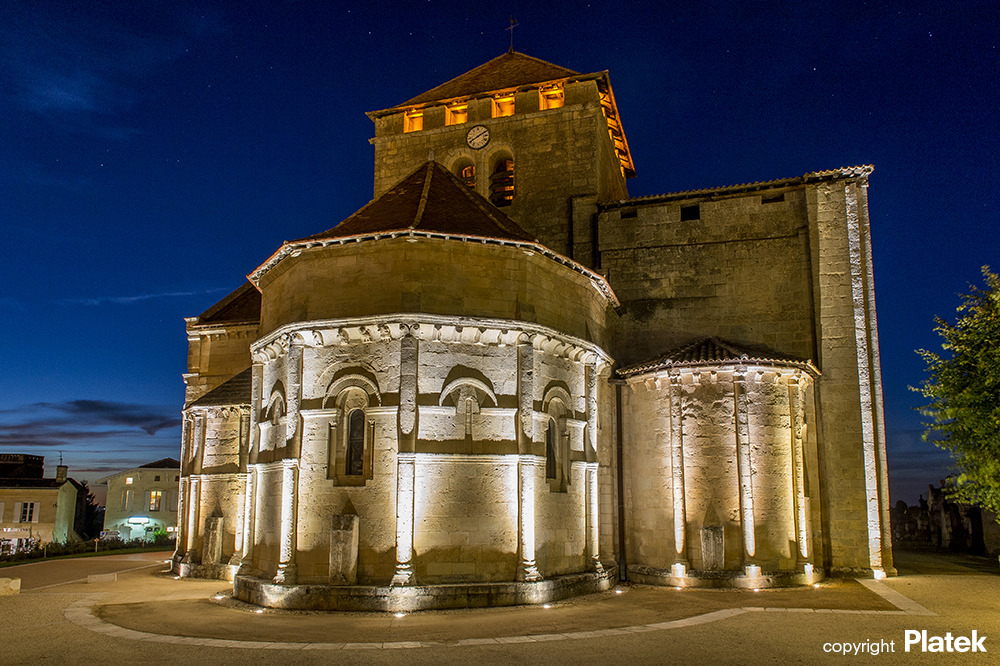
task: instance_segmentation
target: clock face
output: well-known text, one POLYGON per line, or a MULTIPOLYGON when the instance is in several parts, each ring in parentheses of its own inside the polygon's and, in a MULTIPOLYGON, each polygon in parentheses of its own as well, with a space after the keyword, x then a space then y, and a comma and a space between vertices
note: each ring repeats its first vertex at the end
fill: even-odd
POLYGON ((490 132, 488 128, 482 125, 478 125, 471 128, 468 132, 466 138, 468 146, 474 149, 480 149, 486 146, 490 140, 490 132))

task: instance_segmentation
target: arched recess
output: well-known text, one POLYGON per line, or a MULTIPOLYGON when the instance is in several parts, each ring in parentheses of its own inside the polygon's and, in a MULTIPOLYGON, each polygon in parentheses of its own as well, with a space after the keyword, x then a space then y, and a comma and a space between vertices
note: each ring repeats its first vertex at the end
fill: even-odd
POLYGON ((543 394, 542 411, 546 416, 544 430, 546 465, 546 478, 552 492, 566 492, 570 480, 568 419, 572 414, 572 399, 568 391, 562 385, 553 383, 548 386, 543 394))
POLYGON ((494 391, 485 381, 472 377, 459 377, 448 382, 441 390, 439 404, 443 406, 450 405, 455 407, 457 417, 463 420, 466 438, 472 438, 475 415, 480 413, 481 407, 496 407, 497 399, 494 391))
POLYGON ((259 423, 260 433, 259 446, 261 450, 273 450, 284 443, 285 437, 287 409, 286 405, 285 390, 282 382, 277 381, 273 386, 266 405, 263 409, 259 423))
POLYGON ((348 371, 334 379, 327 389, 323 404, 324 408, 334 410, 330 420, 327 444, 328 477, 338 485, 363 485, 373 477, 373 462, 375 442, 375 418, 370 412, 371 408, 381 405, 381 394, 374 380, 358 372, 348 371))

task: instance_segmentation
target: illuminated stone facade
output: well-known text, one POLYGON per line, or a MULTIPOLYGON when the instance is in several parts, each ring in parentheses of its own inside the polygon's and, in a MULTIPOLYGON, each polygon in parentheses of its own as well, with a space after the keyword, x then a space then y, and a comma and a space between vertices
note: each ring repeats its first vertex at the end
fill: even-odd
POLYGON ((580 74, 512 51, 397 107, 369 114, 375 124, 375 199, 341 224, 317 235, 286 243, 249 276, 250 282, 188 324, 190 348, 181 481, 181 530, 174 566, 181 574, 233 578, 237 597, 276 607, 390 609, 535 602, 607 587, 620 577, 661 584, 759 586, 810 582, 830 573, 891 575, 883 427, 866 195, 868 166, 763 183, 629 200, 624 182, 634 171, 607 74, 580 74))

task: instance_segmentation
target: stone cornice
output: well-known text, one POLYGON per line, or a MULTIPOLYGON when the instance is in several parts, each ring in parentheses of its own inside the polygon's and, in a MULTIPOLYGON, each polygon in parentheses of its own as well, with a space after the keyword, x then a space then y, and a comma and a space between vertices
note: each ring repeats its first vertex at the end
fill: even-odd
POLYGON ((560 333, 548 327, 528 322, 485 318, 461 318, 439 315, 420 314, 416 315, 381 315, 370 317, 323 320, 286 324, 250 345, 254 363, 267 363, 285 356, 292 345, 320 348, 371 342, 397 340, 406 335, 412 335, 421 341, 437 341, 446 343, 515 346, 519 344, 531 344, 534 348, 549 354, 581 363, 598 365, 598 370, 614 363, 609 354, 595 344, 578 338, 560 333))
POLYGON ((408 229, 327 239, 286 242, 261 265, 246 277, 259 289, 259 280, 286 257, 298 255, 307 250, 319 247, 326 247, 397 238, 458 241, 467 243, 517 248, 527 253, 537 253, 570 269, 587 278, 599 293, 606 298, 613 307, 620 307, 621 303, 604 277, 569 258, 556 253, 539 243, 435 232, 428 232, 415 229, 408 229))
POLYGON ((696 199, 709 200, 716 198, 756 192, 766 190, 801 186, 821 182, 828 182, 842 180, 858 180, 863 186, 867 186, 867 179, 874 169, 870 164, 808 173, 803 176, 766 181, 653 195, 599 204, 600 211, 637 206, 652 205, 674 201, 696 199))

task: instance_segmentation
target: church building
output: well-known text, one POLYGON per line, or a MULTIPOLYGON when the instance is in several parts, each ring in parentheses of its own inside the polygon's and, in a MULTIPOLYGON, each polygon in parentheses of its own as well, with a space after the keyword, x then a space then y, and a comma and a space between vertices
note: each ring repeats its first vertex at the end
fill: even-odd
POLYGON ((328 230, 281 244, 236 291, 187 323, 189 352, 181 463, 179 526, 174 568, 178 575, 232 579, 236 598, 277 608, 390 610, 537 603, 609 588, 621 580, 660 585, 758 587, 809 584, 831 575, 892 576, 884 430, 867 198, 868 166, 841 168, 779 180, 630 199, 626 185, 635 170, 607 71, 582 74, 512 50, 404 103, 368 114, 374 125, 374 199, 328 230))

